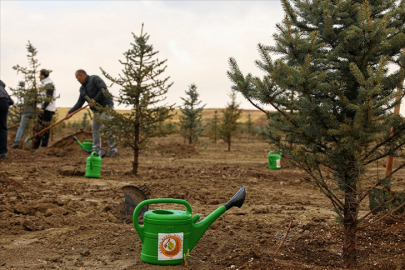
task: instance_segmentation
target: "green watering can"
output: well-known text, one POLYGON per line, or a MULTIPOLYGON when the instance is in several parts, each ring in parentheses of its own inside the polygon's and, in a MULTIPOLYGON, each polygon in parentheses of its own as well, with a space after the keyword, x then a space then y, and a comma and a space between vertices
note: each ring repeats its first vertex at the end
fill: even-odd
POLYGON ((269 165, 269 169, 276 170, 281 168, 281 157, 282 153, 278 154, 277 153, 273 154, 271 154, 275 152, 276 151, 271 151, 268 153, 269 165))
POLYGON ((229 201, 222 206, 218 208, 201 221, 197 222, 201 216, 197 214, 192 217, 192 210, 190 204, 185 200, 166 198, 144 200, 137 205, 133 214, 133 221, 134 227, 142 243, 141 260, 147 263, 161 265, 173 265, 182 263, 184 254, 191 251, 211 224, 227 210, 234 206, 241 207, 245 199, 246 192, 244 185, 229 201), (186 207, 186 211, 174 210, 151 210, 146 212, 143 217, 144 225, 139 225, 138 220, 138 216, 141 209, 146 205, 158 203, 182 204, 186 207))
POLYGON ((93 152, 92 151, 93 144, 93 140, 91 139, 85 139, 82 144, 79 140, 78 140, 76 136, 73 136, 73 140, 77 142, 82 149, 89 153, 93 152))
POLYGON ((101 149, 98 154, 96 151, 93 151, 89 157, 87 159, 85 175, 85 177, 94 178, 100 178, 101 172, 102 157, 105 155, 105 150, 101 149))

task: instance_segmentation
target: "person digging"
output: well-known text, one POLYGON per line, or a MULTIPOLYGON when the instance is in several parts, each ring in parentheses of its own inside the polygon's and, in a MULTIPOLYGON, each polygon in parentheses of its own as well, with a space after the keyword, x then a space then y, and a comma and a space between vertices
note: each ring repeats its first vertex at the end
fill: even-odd
MULTIPOLYGON (((110 106, 112 109, 114 104, 111 98, 105 96, 103 92, 107 90, 107 87, 105 83, 99 76, 95 75, 88 75, 84 70, 80 69, 75 72, 76 77, 81 86, 79 92, 79 97, 77 103, 66 113, 65 119, 69 119, 71 113, 82 107, 83 103, 87 101, 90 107, 94 114, 92 125, 93 146, 92 150, 98 152, 101 148, 101 139, 99 135, 99 131, 102 126, 100 122, 96 120, 98 116, 102 119, 110 119, 111 117, 104 112, 97 109, 98 106, 104 107, 110 106)), ((107 141, 110 151, 106 156, 109 157, 118 155, 118 152, 114 136, 111 137, 107 141)))
MULTIPOLYGON (((38 113, 37 122, 35 126, 35 133, 36 133, 43 129, 48 127, 51 123, 54 113, 55 115, 56 107, 55 101, 56 99, 56 89, 54 83, 49 76, 51 71, 45 69, 41 69, 40 72, 39 77, 41 81, 42 85, 46 90, 46 99, 42 105, 38 103, 38 113)), ((36 138, 34 142, 34 149, 38 149, 40 147, 47 147, 49 141, 50 135, 50 131, 48 130, 36 138)), ((21 125, 19 126, 24 126, 24 123, 21 125)), ((18 137, 18 142, 20 139, 18 137)))
POLYGON ((30 104, 31 97, 27 94, 23 97, 24 101, 24 106, 22 110, 22 114, 16 135, 13 145, 11 146, 13 149, 18 148, 20 148, 20 140, 25 131, 26 127, 28 126, 29 122, 33 117, 33 113, 35 112, 35 109, 32 104, 30 104))

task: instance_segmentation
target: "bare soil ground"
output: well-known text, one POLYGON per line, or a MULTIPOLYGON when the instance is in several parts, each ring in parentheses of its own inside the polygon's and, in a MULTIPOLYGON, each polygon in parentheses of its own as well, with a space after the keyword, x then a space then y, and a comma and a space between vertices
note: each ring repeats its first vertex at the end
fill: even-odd
MULTIPOLYGON (((137 186, 146 185, 151 191, 149 198, 171 197, 185 199, 191 204, 194 214, 199 213, 203 218, 229 200, 244 184, 248 195, 242 208, 232 208, 214 222, 191 253, 188 269, 342 269, 342 227, 336 223, 330 203, 313 186, 306 175, 282 159, 282 170, 268 170, 267 154, 271 148, 267 143, 258 139, 236 139, 229 153, 224 143, 210 143, 208 147, 184 145, 182 139, 176 135, 154 141, 148 151, 142 154, 140 162, 140 175, 136 177, 130 174, 132 155, 131 150, 120 148, 118 156, 103 159, 101 179, 84 178, 87 154, 71 139, 72 133, 66 132, 56 135, 52 146, 34 151, 9 148, 9 158, 0 161, 0 269, 185 269, 184 265, 170 266, 156 266, 143 263, 140 259, 141 243, 132 225, 123 223, 114 216, 112 206, 124 200, 121 188, 128 184, 137 186), (285 243, 278 255, 274 255, 291 220, 293 224, 285 243)), ((405 216, 400 216, 395 219, 386 219, 358 234, 359 269, 405 269, 405 216)), ((393 186, 397 189, 403 189, 405 185, 403 175, 398 175, 393 186)), ((78 135, 79 140, 83 140, 87 134, 78 135)), ((163 208, 160 204, 151 209, 163 208)))

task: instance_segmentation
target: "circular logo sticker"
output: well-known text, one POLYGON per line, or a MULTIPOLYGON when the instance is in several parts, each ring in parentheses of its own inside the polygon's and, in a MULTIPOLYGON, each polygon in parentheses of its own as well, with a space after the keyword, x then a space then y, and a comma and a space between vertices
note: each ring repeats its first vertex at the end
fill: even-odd
POLYGON ((170 235, 166 237, 160 242, 160 250, 164 256, 171 257, 173 257, 177 255, 182 249, 181 245, 182 245, 181 239, 174 235, 170 235))

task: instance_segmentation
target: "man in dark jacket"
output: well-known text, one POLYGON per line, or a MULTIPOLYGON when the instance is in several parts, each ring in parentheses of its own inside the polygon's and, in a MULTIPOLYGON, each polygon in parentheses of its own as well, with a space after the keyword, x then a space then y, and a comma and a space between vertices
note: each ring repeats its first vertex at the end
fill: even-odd
MULTIPOLYGON (((96 105, 104 107, 109 106, 113 108, 114 103, 110 98, 104 95, 103 91, 107 91, 107 87, 103 80, 97 75, 88 75, 85 71, 80 69, 76 71, 75 75, 77 79, 82 85, 79 91, 80 92, 78 101, 68 112, 65 117, 66 119, 70 118, 70 114, 75 111, 81 108, 85 101, 89 102, 90 107, 94 114, 92 126, 93 146, 93 151, 98 152, 101 148, 101 140, 99 136, 98 132, 100 128, 100 123, 94 118, 98 116, 103 119, 108 119, 112 118, 104 112, 97 110, 96 105)), ((117 148, 115 144, 115 138, 106 140, 111 151, 106 156, 114 156, 118 154, 117 148)))
POLYGON ((4 82, 0 80, 0 158, 6 158, 7 156, 7 118, 8 114, 9 106, 13 105, 14 103, 8 94, 5 89, 6 86, 4 82))

